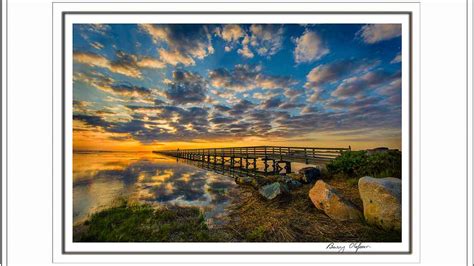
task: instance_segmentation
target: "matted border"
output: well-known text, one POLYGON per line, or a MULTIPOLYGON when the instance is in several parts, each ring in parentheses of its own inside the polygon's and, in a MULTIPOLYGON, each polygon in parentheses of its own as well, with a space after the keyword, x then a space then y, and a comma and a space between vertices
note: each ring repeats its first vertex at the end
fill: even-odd
MULTIPOLYGON (((118 14, 214 14, 310 14, 358 14, 362 15, 373 14, 387 14, 408 15, 409 20, 408 24, 409 32, 407 36, 409 39, 409 64, 408 69, 409 77, 408 81, 409 101, 408 113, 409 127, 408 133, 410 137, 408 142, 409 150, 409 165, 408 170, 410 177, 410 185, 408 198, 409 200, 409 240, 408 238, 409 251, 379 252, 357 252, 357 254, 412 254, 413 250, 413 152, 413 91, 413 30, 412 15, 414 11, 392 11, 388 12, 378 11, 369 11, 365 12, 359 11, 350 12, 336 11, 332 12, 324 11, 319 12, 315 11, 307 11, 299 12, 295 11, 289 12, 268 11, 246 12, 228 12, 230 11, 214 12, 198 11, 194 12, 178 11, 152 12, 98 11, 96 12, 92 11, 62 12, 62 29, 64 33, 64 19, 67 14, 105 14, 109 15, 118 14)), ((79 251, 73 252, 65 250, 64 231, 64 193, 65 185, 62 181, 62 187, 63 191, 62 196, 63 203, 61 207, 63 211, 62 216, 62 246, 62 254, 66 255, 70 255, 74 254, 83 255, 91 254, 96 255, 126 255, 149 254, 147 255, 174 254, 204 254, 235 255, 258 254, 279 254, 283 255, 288 254, 292 255, 305 254, 321 254, 354 255, 353 252, 340 253, 326 252, 260 252, 197 252, 133 252, 121 251, 115 252, 111 251, 101 252, 85 252, 79 251)), ((64 72, 65 63, 64 56, 64 34, 62 36, 62 54, 61 58, 62 62, 62 92, 62 124, 61 129, 63 133, 61 140, 62 144, 61 150, 64 156, 65 143, 64 140, 64 103, 64 91, 65 87, 64 72)), ((64 166, 65 156, 61 157, 63 165, 61 171, 63 182, 65 177, 65 170, 64 166)), ((304 2, 310 4, 319 4, 322 2, 304 2)), ((55 253, 54 248, 54 238, 53 241, 53 258, 55 253)), ((130 2, 120 2, 120 4, 130 4, 130 2)), ((153 2, 156 4, 162 4, 165 2, 153 2)), ((414 1, 409 4, 419 4, 414 1)), ((191 2, 195 4, 201 4, 197 2, 191 2)), ((253 4, 251 3, 240 3, 243 4, 253 4)), ((219 4, 229 4, 220 2, 219 4)), ((418 121, 420 116, 416 116, 418 121)), ((154 3, 147 2, 149 5, 154 3)), ((341 3, 336 1, 334 4, 341 3)), ((184 2, 176 2, 179 4, 184 2)))

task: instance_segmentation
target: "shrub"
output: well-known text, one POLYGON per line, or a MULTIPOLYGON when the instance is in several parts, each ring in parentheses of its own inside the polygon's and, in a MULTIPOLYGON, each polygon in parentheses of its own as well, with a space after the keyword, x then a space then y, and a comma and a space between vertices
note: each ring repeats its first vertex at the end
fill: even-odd
POLYGON ((338 157, 332 161, 327 166, 328 172, 330 176, 341 176, 347 178, 359 178, 363 176, 371 176, 380 178, 383 177, 394 177, 401 178, 401 152, 399 151, 389 150, 391 151, 375 153, 369 155, 366 151, 350 151, 344 152, 338 157))

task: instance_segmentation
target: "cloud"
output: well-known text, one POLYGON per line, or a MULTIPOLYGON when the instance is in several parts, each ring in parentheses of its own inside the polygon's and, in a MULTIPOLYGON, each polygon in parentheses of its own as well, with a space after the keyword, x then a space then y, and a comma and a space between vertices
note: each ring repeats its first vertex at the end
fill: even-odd
POLYGON ((389 96, 391 96, 395 94, 401 94, 401 76, 397 77, 393 77, 395 78, 387 84, 384 85, 377 89, 377 92, 382 95, 389 96))
POLYGON ((110 30, 110 25, 106 24, 82 24, 82 26, 86 27, 86 30, 103 36, 106 36, 110 30))
POLYGON ((365 43, 372 44, 382 41, 388 40, 397 37, 401 35, 401 24, 370 24, 362 27, 360 31, 355 34, 362 38, 365 43))
POLYGON ((315 106, 307 105, 309 106, 305 106, 301 111, 301 115, 302 114, 317 113, 322 112, 322 108, 319 106, 315 106))
POLYGON ((97 54, 86 52, 75 51, 73 55, 73 59, 78 63, 85 64, 94 67, 98 67, 105 68, 112 72, 135 78, 142 78, 141 72, 140 72, 136 63, 136 57, 130 55, 120 54, 118 55, 118 59, 115 61, 110 61, 103 56, 97 54))
POLYGON ((369 96, 367 97, 358 99, 354 99, 350 100, 347 98, 338 98, 332 99, 327 101, 326 106, 331 107, 329 108, 343 109, 347 109, 351 111, 356 111, 361 109, 364 108, 376 106, 381 102, 383 98, 378 96, 369 96))
POLYGON ((222 112, 226 112, 230 110, 231 110, 231 108, 227 106, 221 105, 215 105, 214 108, 219 111, 222 112))
POLYGON ((305 87, 308 88, 321 86, 327 83, 335 81, 341 77, 347 74, 352 69, 347 63, 349 62, 343 61, 337 62, 325 65, 320 65, 314 68, 307 74, 306 79, 307 77, 307 82, 305 83, 305 87))
POLYGON ((249 45, 250 41, 250 37, 247 35, 246 34, 242 42, 242 48, 237 51, 238 53, 247 58, 253 58, 254 56, 253 52, 250 50, 249 45))
POLYGON ((286 90, 283 94, 289 98, 285 99, 281 105, 279 105, 279 108, 284 109, 289 109, 305 107, 304 106, 303 102, 305 102, 306 98, 304 91, 298 90, 286 90))
POLYGON ((175 66, 180 63, 187 66, 190 65, 195 65, 195 59, 203 59, 214 52, 214 49, 211 42, 211 36, 207 27, 204 25, 188 24, 164 25, 141 24, 140 27, 151 36, 152 40, 157 44, 163 43, 167 45, 167 49, 162 47, 158 49, 160 59, 164 62, 175 66))
POLYGON ((72 119, 84 122, 89 125, 92 126, 106 128, 110 126, 111 124, 102 119, 100 116, 90 115, 75 114, 72 119))
POLYGON ((116 94, 123 95, 121 96, 136 97, 145 97, 149 96, 151 92, 149 88, 141 87, 128 84, 114 84, 109 87, 110 91, 111 91, 116 94))
POLYGON ((382 84, 393 80, 400 77, 400 72, 392 73, 387 72, 382 70, 375 71, 369 72, 361 76, 357 76, 348 78, 342 81, 342 82, 331 94, 332 96, 339 97, 347 97, 356 96, 362 93, 366 92, 375 87, 382 84))
POLYGON ((306 82, 304 87, 312 90, 312 94, 310 94, 309 101, 315 103, 319 96, 323 90, 322 86, 329 83, 334 82, 338 80, 349 73, 352 69, 351 65, 353 65, 352 61, 343 60, 328 64, 324 65, 320 65, 314 68, 307 74, 306 78, 306 82))
POLYGON ((115 96, 121 97, 121 99, 116 99, 113 101, 122 101, 124 97, 129 101, 132 101, 146 103, 153 103, 154 99, 153 100, 152 89, 133 85, 123 82, 118 82, 112 78, 103 74, 99 72, 91 72, 86 74, 81 72, 74 73, 73 80, 75 82, 81 82, 97 89, 108 93, 115 96))
POLYGON ((93 104, 92 102, 76 100, 73 100, 73 110, 74 114, 79 114, 77 113, 86 114, 90 113, 90 108, 93 104))
POLYGON ((163 61, 149 57, 144 57, 137 62, 137 66, 141 68, 148 68, 161 69, 166 67, 166 65, 163 61))
POLYGON ((263 107, 267 109, 269 108, 273 108, 277 107, 283 103, 283 102, 280 96, 275 96, 267 100, 263 103, 263 107))
POLYGON ((241 38, 244 37, 245 33, 244 29, 242 29, 239 25, 233 24, 228 24, 223 27, 222 26, 222 30, 218 31, 218 35, 224 40, 227 42, 225 47, 225 51, 227 52, 231 51, 241 38))
POLYGON ((178 70, 173 72, 173 79, 169 85, 168 83, 169 89, 165 93, 166 97, 174 103, 176 104, 197 103, 203 102, 206 98, 207 88, 207 83, 199 74, 182 70, 178 70))
POLYGON ((195 61, 194 61, 193 57, 185 55, 179 51, 175 50, 171 51, 166 50, 163 48, 159 48, 158 51, 160 59, 165 63, 175 66, 179 64, 182 64, 186 66, 193 65, 195 65, 195 61))
POLYGON ((304 107, 304 104, 300 103, 286 102, 282 103, 279 107, 279 108, 284 109, 288 109, 299 108, 304 107))
POLYGON ((346 59, 344 60, 340 60, 327 64, 319 65, 311 70, 306 77, 306 82, 304 86, 306 89, 310 89, 312 94, 310 94, 309 101, 315 103, 319 96, 324 90, 323 86, 339 81, 346 76, 368 71, 379 64, 381 62, 377 61, 358 60, 350 59, 346 59))
POLYGON ((161 106, 126 106, 131 113, 131 119, 119 121, 105 121, 103 115, 75 115, 73 119, 81 121, 90 126, 99 127, 104 131, 111 133, 126 133, 131 135, 134 139, 146 144, 151 143, 157 140, 188 140, 201 136, 206 136, 209 125, 209 115, 207 109, 196 107, 191 107, 186 109, 175 106, 169 106, 165 105, 161 106))
POLYGON ((329 50, 323 42, 319 35, 314 32, 310 31, 305 31, 304 34, 295 40, 296 46, 294 53, 295 61, 297 63, 308 63, 313 62, 319 59, 325 55, 329 53, 329 50))
POLYGON ((401 61, 401 55, 399 52, 391 61, 390 63, 393 64, 400 63, 401 61))
POLYGON ((261 66, 241 65, 235 65, 234 69, 230 71, 224 68, 219 68, 209 72, 209 78, 212 86, 229 89, 236 91, 244 91, 256 88, 272 89, 287 88, 298 83, 289 77, 268 75, 261 73, 261 66))
POLYGON ((213 117, 210 121, 215 124, 227 124, 232 123, 236 121, 236 118, 225 116, 215 116, 217 117, 213 117))
POLYGON ((245 33, 243 29, 238 25, 232 24, 228 24, 224 26, 222 30, 221 35, 223 39, 229 42, 233 42, 237 41, 242 37, 243 37, 245 33))
POLYGON ((111 66, 110 61, 106 58, 102 56, 96 54, 85 52, 81 52, 78 51, 74 52, 73 57, 74 61, 80 63, 98 67, 107 68, 110 70, 111 66))
POLYGON ((250 30, 251 34, 250 41, 251 46, 254 47, 259 55, 269 57, 277 53, 281 49, 283 42, 283 36, 284 30, 281 25, 269 24, 255 24, 250 26, 250 30))
POLYGON ((254 107, 254 104, 248 100, 242 99, 242 100, 233 106, 232 105, 232 109, 229 112, 230 114, 235 115, 241 115, 247 111, 251 108, 254 107))
POLYGON ((101 50, 104 46, 104 45, 98 42, 94 41, 89 43, 91 44, 90 45, 94 48, 98 50, 101 50))

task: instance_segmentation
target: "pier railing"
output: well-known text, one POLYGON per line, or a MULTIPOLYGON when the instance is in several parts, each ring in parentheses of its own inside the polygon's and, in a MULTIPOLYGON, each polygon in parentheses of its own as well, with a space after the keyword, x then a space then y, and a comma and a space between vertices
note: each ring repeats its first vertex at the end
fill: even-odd
POLYGON ((342 152, 351 150, 350 146, 347 148, 331 148, 309 147, 294 147, 272 146, 251 146, 249 147, 238 147, 216 148, 192 149, 183 149, 157 151, 154 152, 179 158, 184 158, 194 160, 211 161, 212 157, 214 162, 217 162, 216 158, 221 158, 224 162, 226 158, 235 158, 248 160, 253 159, 271 160, 279 162, 300 162, 308 164, 318 164, 328 162, 341 155, 342 152))

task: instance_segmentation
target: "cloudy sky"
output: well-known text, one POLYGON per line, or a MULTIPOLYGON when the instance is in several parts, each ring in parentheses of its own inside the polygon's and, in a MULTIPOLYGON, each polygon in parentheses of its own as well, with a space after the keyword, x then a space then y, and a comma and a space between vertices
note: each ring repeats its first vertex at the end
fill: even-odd
POLYGON ((401 148, 401 27, 394 24, 327 24, 305 25, 292 24, 234 25, 166 24, 75 24, 73 34, 74 150, 140 150, 256 145, 343 147, 351 146, 354 150, 381 146, 401 148))

